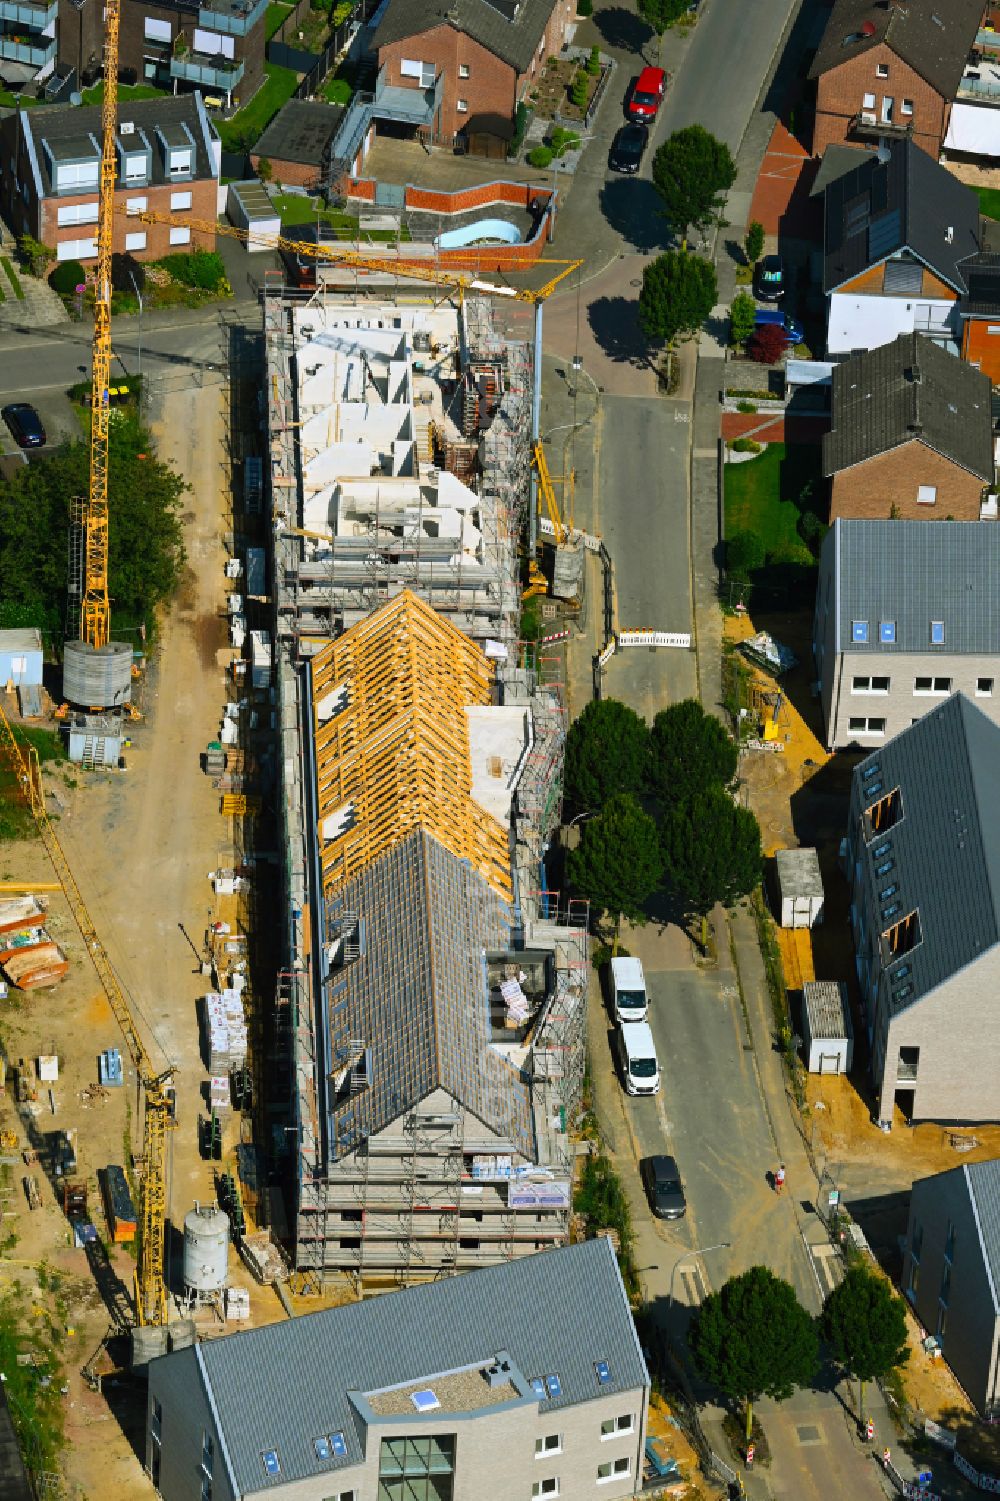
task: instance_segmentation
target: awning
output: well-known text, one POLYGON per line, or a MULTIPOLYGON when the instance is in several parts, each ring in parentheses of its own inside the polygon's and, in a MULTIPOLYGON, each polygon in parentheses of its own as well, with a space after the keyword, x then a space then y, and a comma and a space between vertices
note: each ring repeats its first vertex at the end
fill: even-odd
POLYGON ((952 108, 948 130, 943 146, 945 152, 950 150, 970 155, 1000 159, 1000 110, 992 107, 961 103, 955 103, 952 108))

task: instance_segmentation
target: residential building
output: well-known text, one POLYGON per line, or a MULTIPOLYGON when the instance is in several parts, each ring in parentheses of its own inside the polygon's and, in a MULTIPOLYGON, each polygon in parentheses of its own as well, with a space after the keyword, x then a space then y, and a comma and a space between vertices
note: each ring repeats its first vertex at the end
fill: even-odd
POLYGON ((941 522, 933 526, 909 520, 837 520, 823 541, 812 641, 829 748, 872 745, 892 737, 938 706, 943 698, 959 690, 969 695, 993 721, 1000 721, 1000 531, 995 521, 941 522))
POLYGON ((983 1416, 994 1419, 1000 1411, 1000 1158, 966 1164, 913 1182, 902 1272, 902 1289, 924 1327, 935 1339, 963 1389, 983 1416))
MULTIPOLYGON (((192 217, 215 223, 222 146, 199 93, 182 96, 129 102, 120 108, 116 139, 118 171, 115 199, 114 250, 131 252, 141 259, 156 259, 177 248, 214 248, 215 233, 192 229, 187 222, 192 217), (137 216, 146 211, 165 215, 165 223, 143 223, 137 216)), ((18 110, 0 121, 0 213, 16 234, 28 234, 55 248, 58 259, 88 262, 96 258, 101 131, 101 108, 57 105, 34 111, 18 110)))
POLYGON ((835 0, 810 72, 817 89, 813 141, 813 155, 821 155, 829 143, 871 144, 906 136, 937 160, 948 128, 951 108, 983 15, 983 0, 952 0, 945 6, 938 0, 835 0))
MULTIPOLYGON (((121 76, 129 80, 150 84, 182 94, 196 89, 225 107, 247 101, 263 83, 266 34, 265 16, 267 0, 142 0, 124 0, 121 6, 119 50, 121 76)), ((58 55, 60 64, 74 68, 83 83, 93 83, 100 76, 103 54, 103 6, 96 0, 58 0, 58 55)))
POLYGON ((146 1468, 164 1501, 198 1501, 209 1493, 239 1501, 265 1492, 277 1501, 480 1501, 485 1483, 497 1501, 550 1497, 631 1497, 641 1485, 650 1381, 611 1244, 603 1237, 542 1255, 244 1332, 222 1335, 154 1360, 149 1367, 145 1453, 146 1468))
POLYGON ((961 352, 964 359, 988 376, 994 385, 1000 384, 1000 256, 988 235, 982 251, 964 264, 963 271, 967 288, 958 305, 961 333, 961 352))
MULTIPOLYGON (((955 693, 861 761, 853 774, 844 861, 851 887, 851 917, 857 970, 870 1049, 875 1118, 888 1130, 899 1112, 911 1121, 984 1122, 1000 1118, 1000 1029, 996 1028, 1000 989, 1000 729, 965 693, 955 693)), ((938 529, 906 523, 852 523, 856 526, 905 527, 937 539, 938 529)))
POLYGON ((960 324, 958 301, 968 290, 962 263, 982 249, 978 200, 974 192, 909 140, 896 140, 829 181, 824 192, 824 291, 829 299, 827 354, 834 357, 864 351, 892 341, 901 333, 919 331, 959 352, 960 324))
POLYGON ((831 429, 823 438, 823 471, 831 481, 830 518, 899 518, 907 520, 978 520, 994 511, 994 502, 985 498, 994 478, 990 379, 920 334, 910 333, 832 367, 831 387, 831 429))
POLYGON ((450 145, 475 128, 476 117, 495 116, 513 124, 517 108, 551 55, 558 54, 573 32, 576 16, 575 0, 390 0, 374 36, 381 78, 387 87, 417 92, 427 99, 427 112, 422 126, 430 139, 450 145))
POLYGON ((316 189, 321 181, 324 169, 329 159, 331 144, 345 113, 343 107, 329 104, 319 100, 293 100, 285 104, 266 128, 254 147, 251 158, 254 171, 258 171, 261 159, 266 159, 271 165, 271 180, 284 184, 316 189))

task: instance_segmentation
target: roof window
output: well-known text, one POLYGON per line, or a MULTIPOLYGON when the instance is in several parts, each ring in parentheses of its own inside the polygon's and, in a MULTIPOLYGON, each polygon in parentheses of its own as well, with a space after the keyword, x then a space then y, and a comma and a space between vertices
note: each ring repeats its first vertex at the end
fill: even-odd
POLYGON ((606 1361, 602 1360, 595 1363, 595 1371, 598 1382, 602 1386, 610 1383, 611 1379, 610 1364, 606 1361))
POLYGON ((548 1397, 554 1399, 562 1395, 561 1381, 558 1375, 553 1373, 545 1376, 545 1386, 548 1397))
POLYGON ((530 1379, 530 1384, 535 1394, 539 1400, 546 1400, 546 1392, 544 1380, 540 1377, 536 1377, 530 1379))
POLYGON ((864 818, 867 840, 871 840, 876 834, 888 832, 902 817, 902 802, 900 788, 896 787, 873 803, 865 811, 864 818))
POLYGON ((932 645, 943 645, 945 641, 945 626, 943 621, 931 621, 930 626, 930 640, 932 645))
POLYGON ((866 781, 873 776, 877 775, 881 770, 880 762, 875 760, 868 763, 862 771, 862 781, 866 781))
POLYGON ((889 963, 894 958, 912 951, 921 941, 921 933, 918 910, 914 909, 906 916, 882 933, 883 963, 889 963))
POLYGON ((894 644, 896 639, 896 626, 894 621, 881 621, 879 627, 879 639, 882 644, 894 644))
POLYGON ((266 1474, 270 1477, 275 1477, 281 1474, 280 1464, 277 1449, 270 1449, 262 1452, 261 1456, 266 1474))
POLYGON ((440 1409, 441 1403, 432 1389, 427 1388, 411 1393, 411 1401, 418 1413, 427 1413, 440 1409))
POLYGON ((856 620, 852 622, 852 629, 851 638, 853 643, 860 644, 867 644, 869 637, 868 621, 856 620))

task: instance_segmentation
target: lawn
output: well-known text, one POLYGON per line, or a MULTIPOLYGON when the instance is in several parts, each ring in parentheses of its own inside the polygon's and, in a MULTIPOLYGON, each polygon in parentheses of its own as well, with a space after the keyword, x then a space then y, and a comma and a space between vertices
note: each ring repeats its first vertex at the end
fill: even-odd
POLYGON ((335 76, 326 81, 319 89, 320 95, 327 103, 345 105, 349 103, 353 95, 353 87, 347 78, 335 76))
POLYGON ((298 76, 294 70, 283 68, 271 63, 265 63, 266 80, 261 87, 245 107, 227 121, 218 121, 218 128, 224 149, 236 151, 248 149, 259 137, 269 123, 294 92, 298 82, 298 76))
MULTIPOLYGON (((145 100, 164 97, 166 91, 150 85, 143 84, 133 86, 119 85, 117 92, 119 102, 126 102, 130 100, 145 100)), ((103 81, 89 89, 82 91, 82 102, 86 105, 94 106, 103 103, 103 81)))
POLYGON ((266 40, 270 41, 279 29, 282 23, 292 10, 293 6, 276 3, 272 3, 267 6, 266 21, 266 40))
POLYGON ((15 109, 19 107, 27 109, 45 102, 36 98, 16 95, 7 90, 0 89, 0 107, 15 109))
POLYGON ((822 513, 825 497, 820 483, 814 483, 813 490, 803 506, 801 493, 806 485, 819 480, 820 445, 794 445, 770 444, 758 458, 725 466, 725 531, 728 538, 742 531, 753 532, 763 540, 769 566, 793 565, 815 567, 815 557, 799 533, 799 520, 804 509, 822 513))
MULTIPOLYGON (((304 195, 274 193, 271 199, 280 215, 283 232, 303 224, 314 224, 317 220, 336 227, 345 239, 354 240, 358 233, 358 218, 351 214, 329 209, 317 209, 312 199, 304 195)), ((397 240, 394 231, 372 231, 363 238, 373 241, 389 242, 397 240)), ((408 227, 403 224, 400 239, 405 242, 411 239, 408 227)))
POLYGON ((981 213, 991 219, 1000 220, 1000 189, 978 187, 974 189, 978 197, 981 213))

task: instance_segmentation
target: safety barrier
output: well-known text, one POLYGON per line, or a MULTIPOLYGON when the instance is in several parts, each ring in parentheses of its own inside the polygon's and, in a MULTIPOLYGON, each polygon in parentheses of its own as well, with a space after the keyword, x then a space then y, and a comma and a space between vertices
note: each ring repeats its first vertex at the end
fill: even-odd
POLYGON ((619 631, 617 635, 617 644, 619 648, 632 647, 666 647, 690 650, 692 643, 691 633, 678 633, 659 631, 651 629, 640 629, 628 631, 619 631))

